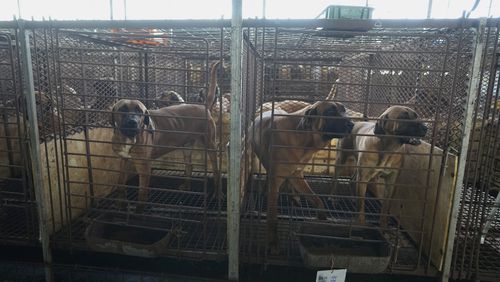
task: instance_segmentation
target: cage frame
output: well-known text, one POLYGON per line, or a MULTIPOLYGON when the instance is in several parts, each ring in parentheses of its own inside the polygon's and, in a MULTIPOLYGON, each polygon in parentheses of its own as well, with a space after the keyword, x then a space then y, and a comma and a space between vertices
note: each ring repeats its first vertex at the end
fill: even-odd
MULTIPOLYGON (((29 40, 26 36, 27 29, 49 27, 79 28, 84 27, 120 27, 125 26, 129 27, 158 26, 183 26, 187 25, 195 27, 207 26, 227 27, 231 26, 229 22, 224 20, 218 21, 115 21, 84 21, 78 22, 68 21, 46 22, 24 21, 20 20, 12 22, 0 22, 0 26, 7 28, 20 28, 20 40, 24 42, 23 46, 30 46, 25 40, 29 40)), ((480 31, 486 27, 495 25, 494 20, 467 20, 466 24, 463 20, 436 20, 414 21, 377 21, 371 20, 367 22, 374 26, 403 26, 410 27, 414 26, 445 27, 461 26, 465 24, 480 31)), ((341 20, 297 20, 281 21, 259 20, 247 20, 242 22, 241 28, 250 27, 280 27, 287 26, 294 27, 298 25, 311 27, 326 26, 337 27, 357 25, 351 21, 341 20)), ((467 111, 466 124, 464 132, 466 134, 472 130, 472 107, 474 103, 474 93, 479 86, 480 70, 478 61, 482 53, 481 43, 484 35, 480 33, 476 38, 475 59, 472 74, 473 78, 469 88, 469 101, 467 111)), ((49 239, 44 235, 45 216, 42 207, 38 204, 40 215, 41 241, 44 246, 45 261, 50 264, 50 256, 49 239)), ((34 107, 34 91, 33 82, 29 80, 23 80, 26 86, 23 95, 29 100, 28 107, 29 112, 36 117, 36 107, 34 107)), ((455 239, 455 228, 449 228, 446 262, 448 266, 451 262, 451 256, 455 239)), ((30 77, 29 48, 23 48, 21 53, 23 54, 24 76, 30 77)), ((464 147, 463 145, 459 170, 459 179, 464 177, 465 164, 468 146, 467 140, 464 147)), ((455 193, 455 199, 453 203, 452 221, 456 225, 460 193, 455 193)), ((30 126, 31 146, 37 151, 37 140, 32 137, 38 134, 36 125, 30 126)), ((35 182, 35 191, 37 195, 37 202, 42 203, 39 199, 43 196, 39 193, 41 189, 40 182, 35 182)), ((444 271, 442 277, 443 281, 447 281, 450 273, 449 266, 444 271)), ((461 181, 457 181, 456 191, 461 191, 461 181)), ((367 21, 359 21, 360 26, 366 25, 367 21)), ((237 238, 239 237, 234 230, 230 233, 237 238)), ((35 159, 31 162, 35 164, 41 162, 35 159)), ((236 209, 239 204, 235 204, 231 209, 236 209)), ((235 89, 240 88, 236 83, 235 89)), ((232 175, 237 179, 238 175, 232 175)), ((35 165, 34 171, 38 170, 35 165)))

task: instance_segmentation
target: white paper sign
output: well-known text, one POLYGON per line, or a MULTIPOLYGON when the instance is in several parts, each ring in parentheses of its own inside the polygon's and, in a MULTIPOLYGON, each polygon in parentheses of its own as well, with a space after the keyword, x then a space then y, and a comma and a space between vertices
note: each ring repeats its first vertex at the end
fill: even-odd
POLYGON ((345 282, 346 275, 347 269, 339 269, 337 270, 329 270, 317 271, 316 282, 345 282))

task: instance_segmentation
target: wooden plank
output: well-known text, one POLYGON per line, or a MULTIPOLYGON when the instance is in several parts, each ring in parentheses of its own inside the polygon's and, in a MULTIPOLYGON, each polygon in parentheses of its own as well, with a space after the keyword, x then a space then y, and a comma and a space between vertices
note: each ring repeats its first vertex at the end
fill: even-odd
POLYGON ((416 232, 409 232, 409 234, 415 242, 423 244, 422 248, 425 254, 430 258, 432 263, 440 270, 442 269, 451 209, 456 173, 457 157, 448 153, 446 164, 442 164, 442 157, 443 151, 435 146, 431 163, 431 169, 429 177, 429 184, 426 196, 427 170, 429 163, 429 155, 410 155, 413 153, 426 154, 430 153, 431 145, 423 142, 420 146, 405 145, 405 151, 409 154, 405 156, 403 168, 396 183, 404 185, 397 187, 394 199, 399 199, 403 201, 396 201, 392 204, 390 213, 396 218, 398 218, 403 229, 410 230, 419 230, 424 232, 422 239, 420 233, 416 232), (441 165, 446 165, 445 170, 441 180, 441 185, 438 191, 439 172, 441 165), (430 234, 433 229, 434 234, 430 234))
MULTIPOLYGON (((72 220, 83 214, 89 206, 90 189, 87 157, 75 154, 86 154, 84 132, 71 135, 71 139, 79 139, 77 140, 68 140, 66 144, 67 148, 70 181, 79 183, 68 183, 68 194, 65 193, 64 183, 62 174, 65 160, 60 152, 64 152, 59 138, 52 140, 41 145, 42 167, 42 172, 44 187, 48 187, 44 191, 48 203, 44 203, 44 207, 51 207, 51 216, 49 216, 49 233, 52 234, 58 231, 72 220), (71 215, 67 212, 71 211, 71 215)), ((119 160, 115 155, 109 143, 101 143, 98 141, 103 141, 110 142, 113 131, 109 128, 98 128, 89 130, 89 141, 91 158, 94 186, 93 188, 95 197, 105 197, 111 192, 113 184, 117 183, 119 173, 106 171, 110 169, 115 170, 119 170, 119 160), (103 155, 98 157, 95 155, 103 155)))

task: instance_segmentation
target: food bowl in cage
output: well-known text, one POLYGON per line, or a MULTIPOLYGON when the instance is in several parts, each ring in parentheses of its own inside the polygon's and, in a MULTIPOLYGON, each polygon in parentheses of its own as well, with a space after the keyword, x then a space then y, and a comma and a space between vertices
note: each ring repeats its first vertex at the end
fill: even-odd
POLYGON ((307 267, 316 269, 323 268, 346 268, 349 272, 356 273, 379 273, 385 271, 390 262, 391 252, 391 246, 378 229, 363 227, 330 225, 321 223, 305 223, 299 227, 298 235, 300 252, 304 263, 307 267))
POLYGON ((138 215, 128 216, 120 214, 105 213, 96 218, 86 229, 84 235, 87 243, 91 250, 149 258, 158 256, 165 253, 169 245, 181 232, 179 228, 165 229, 165 223, 151 218, 144 218, 144 216, 138 215))

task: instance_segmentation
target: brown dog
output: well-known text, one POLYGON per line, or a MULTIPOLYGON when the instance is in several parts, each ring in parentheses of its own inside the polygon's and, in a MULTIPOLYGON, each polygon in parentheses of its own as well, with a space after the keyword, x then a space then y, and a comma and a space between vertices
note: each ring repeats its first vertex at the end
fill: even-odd
MULTIPOLYGON (((277 245, 277 202, 280 187, 286 179, 291 183, 294 191, 306 195, 308 201, 320 210, 325 208, 322 201, 311 189, 304 179, 303 172, 306 163, 310 161, 315 153, 328 145, 333 138, 340 138, 349 133, 353 126, 352 121, 345 116, 346 110, 342 104, 329 101, 321 101, 293 113, 289 114, 282 110, 274 109, 274 118, 271 111, 263 113, 262 118, 258 117, 253 122, 254 128, 250 128, 247 146, 249 152, 253 150, 268 173, 268 198, 267 222, 269 241, 274 252, 277 245)), ((319 212, 317 217, 326 218, 324 212, 319 212)))
POLYGON ((403 144, 417 145, 421 143, 418 138, 424 137, 427 131, 427 128, 422 121, 418 120, 418 115, 413 109, 403 106, 391 106, 381 115, 376 123, 366 122, 357 122, 352 130, 352 134, 340 140, 339 145, 339 150, 337 154, 335 174, 335 179, 338 179, 340 172, 344 167, 349 157, 354 157, 357 167, 355 172, 357 187, 357 195, 359 199, 358 209, 359 213, 358 218, 360 223, 365 224, 365 197, 368 184, 372 183, 383 189, 383 195, 376 195, 379 197, 383 196, 386 200, 382 204, 380 223, 383 227, 387 227, 387 217, 390 207, 390 200, 393 196, 395 190, 394 186, 403 161, 403 144), (379 183, 382 179, 384 183, 379 183), (385 202, 389 199, 388 203, 385 202))
MULTIPOLYGON (((288 113, 292 113, 311 105, 310 103, 304 101, 298 100, 283 100, 285 101, 274 102, 274 109, 282 110, 288 113)), ((256 116, 258 116, 262 113, 273 110, 273 102, 267 102, 262 104, 260 108, 256 112, 256 116)), ((328 95, 325 100, 333 100, 337 92, 337 87, 338 79, 332 86, 328 95)))
POLYGON ((174 105, 181 104, 185 103, 185 102, 181 95, 174 91, 167 91, 163 93, 162 93, 160 97, 158 98, 156 103, 159 108, 166 107, 174 105))
MULTIPOLYGON (((277 110, 282 110, 288 113, 292 113, 302 109, 312 104, 309 103, 304 101, 296 100, 285 100, 278 102, 274 102, 274 109, 277 110)), ((266 102, 260 107, 256 113, 256 116, 259 116, 261 112, 262 113, 269 111, 271 111, 273 108, 272 102, 266 102)))
MULTIPOLYGON (((148 198, 148 188, 151 170, 151 160, 159 157, 180 147, 192 146, 197 140, 210 150, 208 154, 213 166, 215 187, 217 195, 221 199, 222 194, 219 184, 220 174, 217 157, 215 136, 216 132, 215 123, 210 113, 210 109, 204 105, 184 104, 176 105, 155 110, 147 110, 143 103, 137 100, 130 100, 122 99, 114 105, 111 116, 111 122, 114 127, 114 133, 112 139, 114 152, 123 158, 119 167, 122 172, 119 182, 120 186, 125 183, 127 176, 126 170, 127 162, 131 161, 139 175, 139 186, 137 211, 141 213, 148 198)), ((213 104, 216 84, 216 70, 219 63, 212 64, 210 85, 207 97, 209 104, 213 104)), ((192 167, 191 163, 186 163, 186 174, 188 178, 184 185, 186 189, 190 187, 189 178, 192 172, 192 167)), ((121 189, 121 197, 125 198, 125 189, 121 189)))

